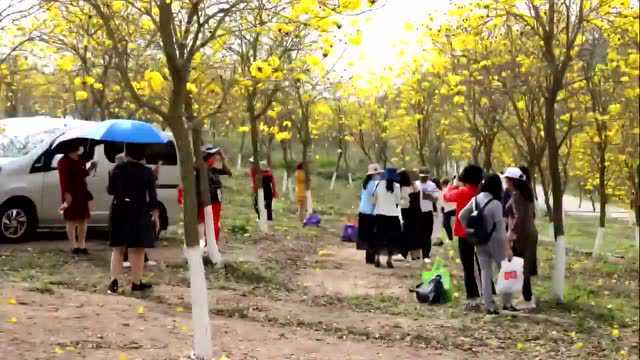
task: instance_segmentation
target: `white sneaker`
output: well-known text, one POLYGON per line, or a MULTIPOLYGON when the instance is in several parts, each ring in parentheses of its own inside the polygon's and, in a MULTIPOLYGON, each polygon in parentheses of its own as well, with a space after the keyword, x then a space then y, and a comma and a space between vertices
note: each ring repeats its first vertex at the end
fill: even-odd
POLYGON ((157 265, 157 262, 153 261, 154 260, 149 260, 146 264, 146 265, 150 266, 154 266, 157 265))
POLYGON ((123 267, 126 268, 130 268, 131 266, 131 265, 129 261, 125 261, 124 263, 123 261, 123 267))
POLYGON ((392 258, 393 261, 404 261, 406 260, 402 255, 396 254, 398 255, 394 255, 392 258))
POLYGON ((423 260, 425 264, 429 264, 433 262, 432 261, 430 258, 424 258, 423 260))
POLYGON ((529 309, 535 309, 536 307, 536 301, 534 296, 533 295, 530 301, 525 301, 520 304, 519 303, 518 309, 526 310, 529 309))

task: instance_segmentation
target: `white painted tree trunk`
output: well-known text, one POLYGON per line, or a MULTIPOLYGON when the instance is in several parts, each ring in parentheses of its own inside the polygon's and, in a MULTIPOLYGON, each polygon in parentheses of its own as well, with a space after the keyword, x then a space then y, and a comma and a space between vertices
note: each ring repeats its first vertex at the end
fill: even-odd
POLYGON ((605 228, 603 227, 599 227, 597 231, 597 232, 593 249, 592 253, 592 257, 596 257, 601 253, 601 249, 605 233, 605 228))
POLYGON ((288 175, 286 169, 283 173, 282 188, 282 192, 283 194, 288 192, 289 188, 288 187, 288 175))
POLYGON ((335 171, 332 176, 331 182, 330 185, 330 190, 334 190, 336 178, 337 177, 337 173, 335 171))
POLYGON ((208 255, 213 264, 214 264, 219 268, 222 264, 222 257, 218 249, 216 236, 214 228, 214 223, 212 207, 213 206, 209 205, 204 209, 205 217, 205 233, 207 248, 208 255))
POLYGON ((350 173, 348 173, 348 183, 349 187, 351 187, 353 183, 352 176, 352 174, 350 173))
POLYGON ((242 153, 239 153, 238 155, 236 167, 237 170, 241 170, 242 164, 242 153))
POLYGON ((548 222, 548 236, 551 241, 554 241, 555 239, 554 225, 551 221, 549 224, 548 222))
POLYGON ((307 215, 310 215, 313 211, 312 195, 310 190, 307 190, 306 193, 306 199, 307 215))
POLYGON ((564 298, 565 277, 566 263, 566 249, 565 240, 564 236, 559 236, 555 242, 554 251, 554 264, 552 276, 552 292, 554 297, 557 302, 562 302, 564 298))
POLYGON ((208 360, 212 358, 211 327, 209 317, 209 311, 206 280, 202 258, 202 249, 199 247, 184 247, 184 254, 188 261, 189 269, 191 296, 193 332, 194 338, 193 342, 194 358, 200 360, 208 360))
POLYGON ((258 188, 258 198, 257 200, 259 216, 258 224, 258 228, 261 233, 265 234, 269 232, 269 228, 267 218, 267 214, 265 206, 264 196, 264 192, 262 188, 258 188))
POLYGON ((288 187, 290 190, 288 193, 290 201, 295 201, 295 186, 293 177, 292 177, 288 179, 288 187))
POLYGON ((640 225, 636 225, 635 228, 635 242, 636 248, 640 248, 640 225))

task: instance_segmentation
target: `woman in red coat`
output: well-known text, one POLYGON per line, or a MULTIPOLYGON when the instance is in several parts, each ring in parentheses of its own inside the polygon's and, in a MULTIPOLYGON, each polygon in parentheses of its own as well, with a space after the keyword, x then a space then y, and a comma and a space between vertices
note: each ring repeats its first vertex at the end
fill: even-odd
POLYGON ((60 210, 64 217, 66 224, 66 229, 69 240, 72 246, 72 254, 77 255, 88 255, 85 242, 86 240, 87 224, 90 217, 89 202, 93 200, 93 195, 89 192, 86 180, 92 170, 96 168, 97 164, 92 161, 87 168, 87 165, 80 157, 83 152, 83 147, 78 144, 70 144, 66 150, 64 156, 58 161, 58 168, 61 191, 61 199, 62 203, 60 210))
POLYGON ((464 279, 467 301, 467 307, 480 304, 480 293, 475 274, 475 267, 478 262, 476 257, 474 245, 466 239, 466 231, 460 220, 459 215, 473 197, 477 195, 479 186, 483 179, 483 170, 479 167, 475 165, 468 165, 462 171, 457 181, 450 185, 445 191, 443 195, 444 201, 456 204, 456 211, 454 229, 454 234, 458 237, 459 255, 463 267, 464 279))

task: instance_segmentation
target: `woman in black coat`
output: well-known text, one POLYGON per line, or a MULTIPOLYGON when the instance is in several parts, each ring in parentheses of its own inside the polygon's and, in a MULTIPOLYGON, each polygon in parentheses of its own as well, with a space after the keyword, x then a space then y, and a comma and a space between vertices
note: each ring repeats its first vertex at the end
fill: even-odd
POLYGON ((145 149, 143 145, 135 144, 127 144, 125 152, 126 161, 115 166, 109 179, 108 192, 113 198, 110 221, 110 244, 112 248, 111 267, 111 281, 108 288, 110 293, 117 293, 119 285, 118 278, 123 272, 122 265, 124 250, 128 249, 132 272, 132 291, 141 291, 151 289, 151 285, 142 282, 145 248, 152 248, 154 244, 155 233, 159 227, 159 212, 155 176, 152 169, 144 165, 145 149))

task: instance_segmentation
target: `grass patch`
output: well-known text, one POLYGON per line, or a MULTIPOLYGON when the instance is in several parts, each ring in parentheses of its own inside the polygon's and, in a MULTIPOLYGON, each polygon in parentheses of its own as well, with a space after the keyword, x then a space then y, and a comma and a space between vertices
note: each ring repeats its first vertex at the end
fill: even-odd
MULTIPOLYGON (((620 255, 628 255, 636 253, 634 233, 634 227, 624 220, 608 218, 607 221, 604 240, 602 246, 602 251, 606 253, 620 255)), ((592 251, 593 249, 598 228, 598 218, 587 216, 567 216, 565 219, 565 229, 567 245, 576 249, 583 251, 592 251)), ((548 237, 548 222, 540 216, 537 220, 537 226, 540 232, 543 237, 548 237)))
POLYGON ((243 262, 237 261, 225 263, 224 272, 226 279, 235 282, 258 287, 276 289, 290 289, 290 287, 283 278, 283 270, 278 266, 274 264, 263 264, 252 262, 243 262))

